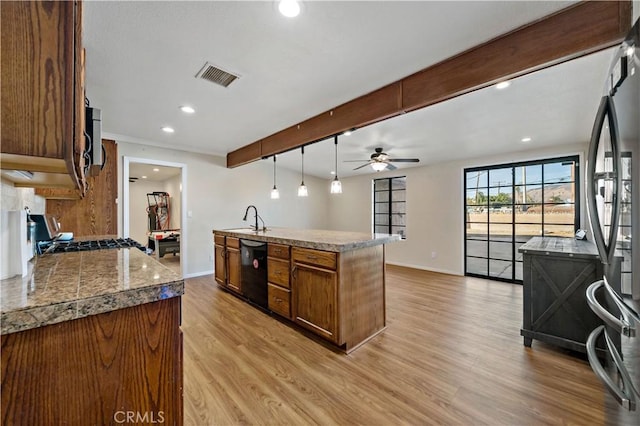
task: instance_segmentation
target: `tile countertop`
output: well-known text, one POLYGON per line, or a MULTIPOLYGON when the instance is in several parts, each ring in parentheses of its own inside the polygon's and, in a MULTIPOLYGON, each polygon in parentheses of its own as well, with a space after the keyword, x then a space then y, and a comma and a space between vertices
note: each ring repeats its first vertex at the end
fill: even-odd
POLYGON ((259 241, 289 245, 297 247, 307 248, 335 252, 341 252, 378 245, 400 240, 400 235, 349 232, 322 230, 296 229, 290 228, 275 228, 267 228, 267 232, 261 231, 256 232, 249 228, 218 230, 213 230, 214 234, 222 236, 228 236, 259 241))
POLYGON ((598 253, 596 245, 593 241, 585 240, 577 240, 573 238, 551 237, 533 237, 519 248, 519 253, 530 253, 552 255, 557 255, 571 257, 594 258, 598 258, 598 253))
POLYGON ((8 334, 57 323, 182 295, 184 291, 184 281, 174 272, 139 250, 125 248, 66 253, 50 254, 37 257, 29 262, 29 273, 24 277, 14 277, 0 281, 1 334, 8 334))

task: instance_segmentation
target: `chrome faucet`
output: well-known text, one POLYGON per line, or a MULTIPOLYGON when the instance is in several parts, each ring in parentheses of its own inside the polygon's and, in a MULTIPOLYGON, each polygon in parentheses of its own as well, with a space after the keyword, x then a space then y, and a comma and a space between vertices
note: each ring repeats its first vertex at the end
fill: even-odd
POLYGON ((262 219, 258 214, 257 209, 254 205, 249 205, 246 210, 244 216, 242 220, 246 222, 248 214, 250 208, 253 208, 255 212, 255 222, 254 229, 257 233, 260 230, 258 226, 258 220, 259 218, 262 222, 263 226, 263 230, 267 230, 263 220, 262 219))

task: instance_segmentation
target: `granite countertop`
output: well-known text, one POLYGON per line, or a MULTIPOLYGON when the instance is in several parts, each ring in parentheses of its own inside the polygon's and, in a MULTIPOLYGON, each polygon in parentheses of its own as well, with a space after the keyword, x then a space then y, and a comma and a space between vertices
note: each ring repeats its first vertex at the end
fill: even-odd
POLYGON ((180 276, 138 249, 125 248, 41 255, 29 261, 29 273, 24 277, 14 277, 0 281, 1 334, 7 334, 44 326, 182 295, 184 291, 184 281, 180 276))
POLYGON ((519 248, 519 252, 524 253, 531 253, 551 255, 557 255, 571 257, 594 258, 598 258, 599 256, 597 248, 594 242, 587 240, 577 240, 573 238, 551 237, 533 237, 519 248))
POLYGON ((295 229, 290 228, 267 228, 267 231, 255 231, 249 228, 218 230, 212 230, 215 235, 228 236, 265 242, 282 244, 305 248, 336 252, 341 252, 378 245, 400 240, 399 235, 350 232, 323 230, 295 229))

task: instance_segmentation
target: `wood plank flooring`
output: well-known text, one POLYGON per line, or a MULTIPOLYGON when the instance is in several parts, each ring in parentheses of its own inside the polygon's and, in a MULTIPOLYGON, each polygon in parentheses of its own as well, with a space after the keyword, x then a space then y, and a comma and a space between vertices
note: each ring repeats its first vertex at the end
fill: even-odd
POLYGON ((252 307, 216 286, 212 275, 187 280, 183 300, 185 425, 281 424, 286 425, 377 425, 474 424, 504 425, 539 424, 640 424, 639 415, 624 413, 612 403, 584 358, 573 353, 534 341, 532 349, 524 347, 519 331, 522 321, 522 288, 517 285, 387 266, 387 329, 350 355, 339 353, 307 337, 300 331, 252 307))

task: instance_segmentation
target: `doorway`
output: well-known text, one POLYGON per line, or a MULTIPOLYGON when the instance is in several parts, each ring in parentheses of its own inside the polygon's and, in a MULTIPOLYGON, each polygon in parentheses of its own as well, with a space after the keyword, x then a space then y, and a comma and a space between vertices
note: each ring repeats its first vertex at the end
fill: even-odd
POLYGON ((465 169, 465 275, 522 283, 523 265, 522 254, 518 252, 519 247, 535 236, 572 237, 579 226, 579 156, 558 158, 465 169))
POLYGON ((123 178, 123 236, 135 240, 147 248, 147 252, 164 265, 184 278, 186 269, 186 234, 187 230, 186 213, 186 164, 158 160, 124 157, 123 178))

